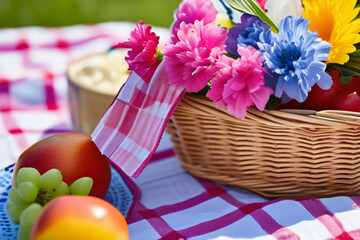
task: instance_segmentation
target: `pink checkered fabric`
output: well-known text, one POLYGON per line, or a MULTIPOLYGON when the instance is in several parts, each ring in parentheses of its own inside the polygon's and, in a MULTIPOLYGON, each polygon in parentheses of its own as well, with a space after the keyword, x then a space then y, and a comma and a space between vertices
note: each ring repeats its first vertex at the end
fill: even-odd
POLYGON ((184 89, 169 84, 166 70, 162 62, 158 67, 149 83, 147 83, 133 71, 124 85, 119 92, 115 100, 105 114, 97 126, 92 135, 92 139, 101 151, 128 175, 136 178, 142 171, 148 163, 157 148, 171 114, 174 110, 184 94, 184 89))
MULTIPOLYGON (((202 240, 207 239, 248 239, 265 240, 272 239, 293 240, 297 239, 321 240, 340 239, 345 240, 360 239, 360 197, 339 197, 318 199, 312 198, 281 199, 269 200, 262 198, 257 195, 238 188, 219 185, 212 182, 194 178, 182 169, 177 158, 165 149, 155 153, 162 156, 162 161, 151 162, 141 175, 135 181, 136 185, 131 185, 138 200, 134 205, 127 218, 129 225, 131 239, 163 239, 167 240, 180 239, 202 240)), ((166 144, 168 136, 164 140, 160 145, 162 148, 166 144)))
MULTIPOLYGON (((182 169, 174 153, 169 134, 165 133, 150 163, 138 178, 130 179, 124 175, 135 196, 134 201, 127 218, 131 240, 174 239, 196 239, 309 239, 313 240, 348 239, 360 239, 360 196, 351 197, 343 196, 330 198, 286 199, 268 200, 241 189, 224 186, 192 177, 182 169)), ((65 72, 70 61, 87 54, 106 50, 117 42, 126 40, 135 24, 129 23, 108 23, 89 26, 82 25, 60 28, 46 28, 32 27, 16 29, 0 29, 0 151, 1 155, 0 169, 14 162, 23 150, 46 135, 64 131, 72 131, 67 100, 67 86, 65 72)), ((156 33, 165 35, 167 31, 163 29, 155 29, 156 33)))

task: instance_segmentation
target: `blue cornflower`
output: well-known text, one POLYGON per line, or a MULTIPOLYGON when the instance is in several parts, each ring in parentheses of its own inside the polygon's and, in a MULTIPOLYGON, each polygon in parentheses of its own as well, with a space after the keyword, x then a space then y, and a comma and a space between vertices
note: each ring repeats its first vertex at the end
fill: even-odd
POLYGON ((227 39, 225 43, 226 45, 226 50, 230 53, 236 56, 240 55, 237 53, 238 45, 244 47, 251 46, 258 50, 259 48, 257 42, 261 41, 262 42, 270 43, 271 31, 269 26, 256 16, 245 14, 241 15, 241 23, 236 24, 234 27, 229 29, 227 39))
POLYGON ((332 79, 325 71, 326 65, 322 62, 327 60, 331 47, 329 43, 317 38, 318 36, 317 32, 312 32, 308 30, 309 24, 309 20, 299 17, 294 18, 289 16, 280 21, 279 34, 272 33, 271 43, 263 42, 259 43, 259 49, 263 52, 266 68, 272 76, 267 76, 266 85, 273 88, 275 96, 283 98, 283 100, 295 99, 299 102, 305 101, 312 86, 316 83, 323 89, 329 89, 332 84, 332 79))

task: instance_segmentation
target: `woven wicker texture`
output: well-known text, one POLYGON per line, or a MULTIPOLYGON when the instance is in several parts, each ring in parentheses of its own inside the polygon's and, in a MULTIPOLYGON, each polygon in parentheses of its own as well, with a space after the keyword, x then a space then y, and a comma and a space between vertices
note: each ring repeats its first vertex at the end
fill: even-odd
POLYGON ((198 97, 190 96, 185 96, 172 115, 167 129, 171 134, 175 146, 175 150, 184 168, 193 175, 220 183, 244 188, 269 198, 288 197, 323 197, 341 195, 351 195, 360 194, 360 114, 350 112, 332 111, 323 111, 319 112, 301 110, 277 111, 273 110, 261 112, 253 108, 248 108, 246 119, 242 120, 228 115, 225 109, 216 108, 212 102, 198 97))

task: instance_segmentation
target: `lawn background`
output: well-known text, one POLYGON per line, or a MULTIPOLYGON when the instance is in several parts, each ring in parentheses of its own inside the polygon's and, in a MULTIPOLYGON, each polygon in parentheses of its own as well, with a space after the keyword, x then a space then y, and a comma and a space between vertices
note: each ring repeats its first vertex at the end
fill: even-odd
POLYGON ((110 21, 130 21, 135 22, 142 20, 146 23, 156 26, 169 27, 173 19, 173 12, 182 0, 0 0, 0 28, 9 27, 32 26, 64 26, 78 24, 89 24, 110 21))

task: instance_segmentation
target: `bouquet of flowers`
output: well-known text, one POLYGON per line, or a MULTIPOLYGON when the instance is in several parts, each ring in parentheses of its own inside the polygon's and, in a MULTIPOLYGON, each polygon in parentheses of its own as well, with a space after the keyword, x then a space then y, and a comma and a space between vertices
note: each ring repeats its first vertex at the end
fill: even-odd
POLYGON ((359 10, 360 0, 250 0, 184 0, 175 12, 175 20, 172 26, 170 42, 159 51, 159 38, 151 31, 151 27, 140 21, 127 42, 121 43, 117 47, 131 48, 126 59, 130 68, 146 81, 150 81, 151 77, 162 60, 169 76, 169 84, 185 88, 187 92, 205 95, 219 107, 226 107, 229 114, 241 118, 245 118, 247 107, 254 106, 261 111, 275 107, 305 108, 317 110, 328 109, 337 109, 355 111, 360 111, 360 27, 359 10))

